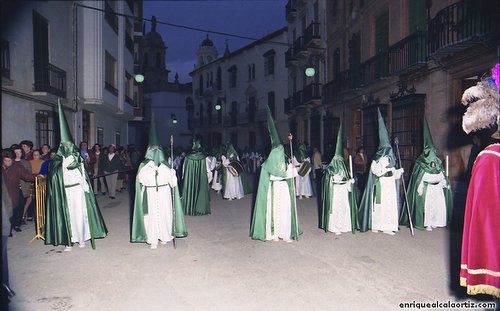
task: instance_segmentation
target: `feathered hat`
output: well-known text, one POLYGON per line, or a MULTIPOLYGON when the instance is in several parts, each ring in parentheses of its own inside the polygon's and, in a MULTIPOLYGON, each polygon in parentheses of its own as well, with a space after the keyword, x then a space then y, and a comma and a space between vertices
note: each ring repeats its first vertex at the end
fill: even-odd
MULTIPOLYGON (((468 106, 468 107, 463 117, 462 126, 463 129, 467 134, 471 132, 492 127, 496 122, 500 128, 500 97, 499 93, 500 85, 500 63, 498 63, 491 69, 492 76, 477 83, 477 85, 466 89, 462 97, 462 104, 468 106)), ((496 134, 498 137, 498 130, 496 134)))

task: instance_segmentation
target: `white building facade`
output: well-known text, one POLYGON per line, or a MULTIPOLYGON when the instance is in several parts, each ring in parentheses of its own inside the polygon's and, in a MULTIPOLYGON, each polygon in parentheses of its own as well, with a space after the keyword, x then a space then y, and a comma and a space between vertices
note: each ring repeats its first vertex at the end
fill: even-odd
POLYGON ((46 143, 56 148, 59 141, 59 133, 57 111, 57 99, 62 102, 75 143, 85 140, 91 145, 95 143, 125 145, 127 141, 127 121, 133 117, 133 57, 134 53, 133 34, 133 18, 115 15, 115 13, 133 16, 134 1, 28 1, 13 5, 2 4, 2 8, 12 11, 10 20, 3 22, 7 25, 2 31, 2 145, 7 146, 25 139, 32 140, 36 148, 46 143))
POLYGON ((287 85, 287 70, 285 66, 285 52, 287 48, 287 28, 282 28, 256 41, 233 52, 229 52, 228 47, 222 57, 218 57, 218 53, 211 40, 207 37, 201 44, 197 54, 198 60, 194 70, 190 74, 193 80, 193 103, 190 107, 190 121, 194 137, 201 139, 203 146, 206 150, 230 142, 241 150, 261 150, 269 145, 269 137, 266 118, 266 104, 271 109, 281 138, 285 141, 289 129, 287 117, 284 112, 283 103, 288 94, 287 85))

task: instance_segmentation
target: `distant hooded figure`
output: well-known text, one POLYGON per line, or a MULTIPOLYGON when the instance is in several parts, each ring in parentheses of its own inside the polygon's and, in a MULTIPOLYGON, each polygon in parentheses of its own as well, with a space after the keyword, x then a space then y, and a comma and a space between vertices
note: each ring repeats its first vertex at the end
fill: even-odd
MULTIPOLYGON (((424 118, 423 132, 424 142, 424 149, 422 153, 416 160, 408 187, 408 202, 413 224, 417 229, 424 229, 424 226, 428 232, 437 227, 446 227, 451 218, 452 200, 452 195, 448 178, 445 173, 442 162, 437 156, 426 118, 424 118)), ((403 208, 401 215, 400 223, 403 225, 408 225, 408 212, 403 208)))
POLYGON ((108 234, 103 218, 95 200, 89 177, 85 169, 83 159, 74 143, 63 111, 60 102, 58 102, 61 141, 57 152, 50 164, 47 176, 47 195, 45 217, 45 245, 66 245, 66 251, 70 251, 73 244, 78 243, 80 247, 84 247, 87 240, 91 240, 91 246, 95 249, 94 238, 103 238, 108 234))
POLYGON ((296 182, 296 196, 298 196, 301 200, 303 196, 307 198, 311 197, 313 195, 312 184, 310 176, 311 170, 311 160, 307 153, 307 146, 303 143, 299 143, 297 154, 295 154, 292 161, 297 168, 299 175, 295 178, 296 182), (308 162, 302 167, 303 163, 308 162), (299 169, 302 168, 302 171, 299 169))
POLYGON ((209 164, 205 155, 202 150, 201 143, 197 140, 194 139, 191 152, 187 154, 184 161, 183 174, 182 207, 185 215, 205 215, 211 213, 210 206, 209 179, 209 174, 211 177, 211 172, 209 168, 209 164))
POLYGON ((176 172, 170 166, 165 158, 163 151, 158 141, 155 127, 154 116, 152 116, 150 125, 149 144, 145 155, 145 159, 139 166, 137 173, 131 241, 136 242, 149 243, 151 249, 156 249, 159 240, 161 244, 165 244, 170 241, 175 237, 186 237, 187 234, 177 182, 176 172))
POLYGON ((264 241, 269 240, 277 241, 281 239, 287 242, 298 239, 298 235, 302 233, 299 227, 295 206, 295 196, 293 186, 293 178, 298 175, 293 165, 287 161, 284 148, 280 141, 271 113, 268 106, 267 111, 267 121, 271 139, 272 147, 268 157, 262 164, 254 210, 251 224, 250 233, 251 238, 264 241))
POLYGON ((354 180, 350 175, 344 162, 342 146, 342 124, 339 129, 335 154, 330 163, 324 171, 323 175, 322 190, 321 209, 320 228, 338 235, 344 232, 350 232, 355 233, 357 226, 357 211, 356 196, 354 184, 354 180))
POLYGON ((399 199, 399 189, 401 176, 404 170, 402 168, 396 169, 395 155, 390 144, 388 133, 379 110, 378 111, 379 148, 373 158, 366 187, 361 202, 358 215, 359 221, 360 231, 364 232, 370 229, 375 232, 381 231, 390 235, 394 235, 398 230, 400 204, 399 199))
MULTIPOLYGON (((226 148, 225 154, 221 155, 221 159, 224 170, 224 175, 223 198, 229 200, 236 199, 240 199, 244 197, 244 192, 241 174, 243 173, 243 169, 238 173, 233 167, 229 167, 233 161, 238 161, 241 165, 240 159, 238 154, 231 143, 229 143, 226 148), (238 175, 234 175, 233 171, 239 174, 238 175), (231 171, 228 169, 232 169, 231 171)), ((240 168, 243 168, 242 164, 240 168)))
POLYGON ((500 299, 500 142, 500 63, 492 69, 492 78, 480 82, 465 91, 462 97, 462 103, 469 106, 463 117, 462 127, 466 133, 492 127, 496 124, 497 130, 492 137, 495 141, 489 145, 479 153, 474 163, 467 193, 464 219, 461 258, 460 285, 467 288, 467 293, 471 295, 488 294, 500 299))

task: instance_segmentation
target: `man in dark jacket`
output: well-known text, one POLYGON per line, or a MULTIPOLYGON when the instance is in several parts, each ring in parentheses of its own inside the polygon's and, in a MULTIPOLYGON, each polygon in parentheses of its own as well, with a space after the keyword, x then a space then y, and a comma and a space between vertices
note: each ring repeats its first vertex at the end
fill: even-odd
POLYGON ((108 154, 103 157, 103 169, 105 176, 109 196, 111 199, 115 199, 116 191, 116 184, 118 175, 118 171, 122 169, 122 164, 119 154, 115 153, 116 149, 115 145, 113 144, 108 147, 108 154))
POLYGON ((2 152, 2 177, 5 182, 12 203, 13 215, 11 218, 11 227, 9 236, 12 236, 12 228, 16 231, 21 231, 20 227, 20 221, 19 212, 22 215, 24 204, 19 204, 25 201, 21 200, 22 194, 20 187, 21 180, 30 182, 34 182, 35 177, 21 165, 14 164, 15 155, 13 151, 9 149, 4 149, 2 152))

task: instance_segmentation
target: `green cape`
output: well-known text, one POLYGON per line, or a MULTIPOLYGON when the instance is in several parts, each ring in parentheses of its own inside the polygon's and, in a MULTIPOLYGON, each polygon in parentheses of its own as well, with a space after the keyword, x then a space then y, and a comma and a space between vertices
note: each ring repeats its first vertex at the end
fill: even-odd
POLYGON ((182 207, 185 215, 203 215, 210 214, 210 197, 205 154, 202 152, 200 143, 194 140, 191 152, 187 155, 184 161, 184 172, 182 196, 182 207))
POLYGON ((76 169, 83 173, 87 184, 89 188, 89 193, 84 191, 89 224, 92 248, 95 249, 94 238, 104 238, 108 232, 100 211, 97 205, 90 180, 86 170, 82 170, 82 166, 83 160, 78 149, 73 142, 65 116, 59 101, 58 103, 61 137, 61 143, 54 159, 50 162, 47 177, 47 192, 45 214, 45 245, 62 245, 71 246, 71 226, 64 185, 62 164, 63 158, 72 155, 77 159, 67 169, 76 169))
MULTIPOLYGON (((131 240, 133 242, 147 242, 147 235, 144 223, 144 215, 148 214, 147 192, 144 192, 144 197, 142 194, 143 187, 138 178, 136 180, 135 191, 134 212, 133 216, 131 240)), ((174 195, 175 221, 175 237, 186 237, 188 234, 184 219, 184 215, 180 197, 178 187, 170 188, 174 195)), ((138 169, 138 172, 151 160, 147 159, 141 163, 138 169)), ((169 167, 168 162, 164 161, 162 163, 169 167)), ((168 198, 164 200, 172 200, 172 196, 168 198)))
MULTIPOLYGON (((334 175, 341 173, 344 175, 343 181, 348 181, 350 175, 345 164, 342 153, 342 148, 337 146, 342 146, 342 124, 338 133, 336 153, 329 164, 324 171, 322 183, 323 186, 322 191, 321 203, 320 226, 326 233, 328 230, 329 218, 333 207, 333 190, 334 184, 330 182, 334 175)), ((351 192, 349 192, 349 200, 351 211, 351 223, 352 233, 355 233, 357 226, 357 216, 356 187, 351 183, 351 192)))
MULTIPOLYGON (((412 222, 415 228, 420 229, 424 229, 424 223, 425 201, 427 187, 427 183, 424 183, 423 195, 418 195, 417 190, 422 180, 424 173, 437 174, 441 171, 445 177, 447 184, 450 185, 450 182, 445 173, 441 159, 437 158, 436 150, 434 146, 426 118, 424 118, 423 134, 424 138, 424 149, 420 156, 416 160, 407 190, 409 208, 412 216, 412 222), (435 163, 435 167, 431 167, 431 163, 435 163)), ((452 193, 450 188, 443 188, 445 198, 447 214, 447 222, 450 223, 452 211, 452 193)), ((408 216, 406 208, 401 211, 400 224, 403 225, 408 225, 408 216)))
MULTIPOLYGON (((268 106, 267 109, 267 122, 271 140, 272 148, 268 157, 262 164, 257 193, 250 229, 250 238, 266 241, 266 223, 267 201, 267 197, 269 189, 270 179, 270 175, 286 178, 286 158, 283 145, 280 143, 278 133, 268 106)), ((291 239, 297 239, 297 230, 300 235, 302 231, 295 216, 295 209, 294 205, 295 195, 293 187, 293 178, 287 180, 290 198, 291 220, 291 239)))
MULTIPOLYGON (((147 242, 147 233, 144 224, 144 215, 148 214, 147 193, 145 191, 143 197, 143 185, 140 183, 139 178, 136 178, 135 190, 134 211, 132 225, 131 242, 147 242)), ((141 170, 148 162, 153 161, 156 166, 163 164, 170 168, 170 166, 166 160, 162 149, 157 138, 154 119, 154 115, 152 114, 151 119, 148 148, 145 155, 145 160, 140 165, 137 172, 140 172, 141 170)), ((170 189, 173 191, 173 197, 163 198, 166 200, 173 200, 173 208, 175 208, 175 237, 187 237, 187 232, 178 187, 175 187, 170 189)))
MULTIPOLYGON (((359 229, 362 233, 371 229, 373 203, 377 196, 381 188, 377 186, 379 178, 373 174, 370 168, 366 185, 358 211, 359 229)), ((378 113, 379 137, 379 148, 373 157, 372 162, 377 161, 383 156, 389 156, 389 163, 388 167, 396 167, 396 158, 390 143, 387 131, 383 120, 379 110, 378 113)), ((399 189, 400 185, 400 178, 396 182, 396 189, 399 189)), ((398 198, 398 212, 400 209, 401 203, 398 198)))

